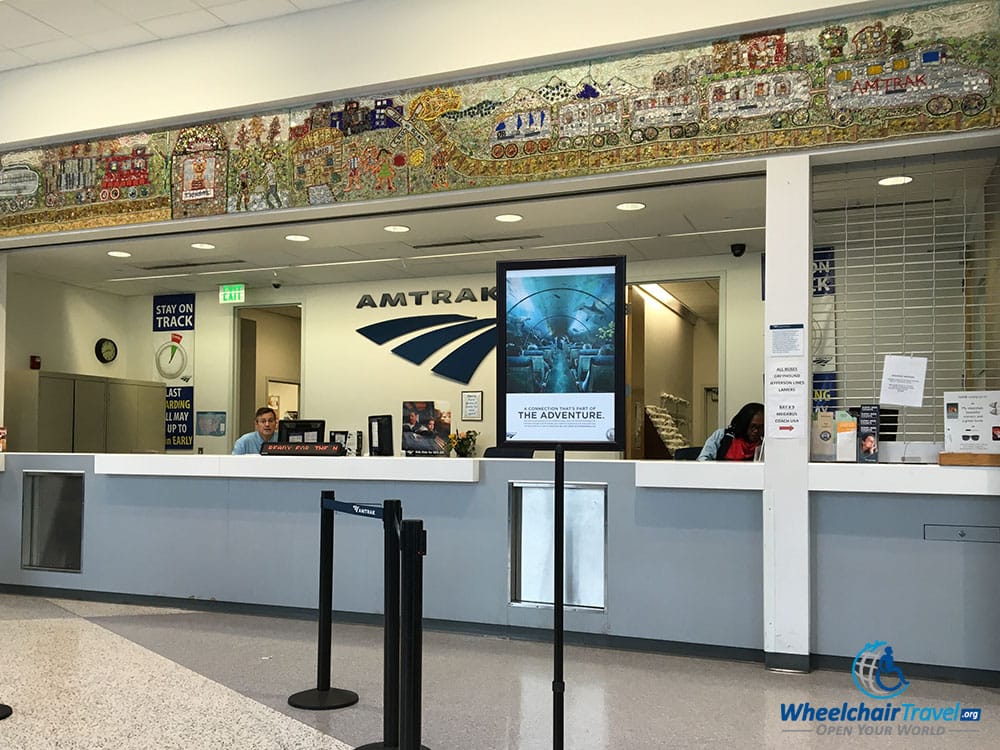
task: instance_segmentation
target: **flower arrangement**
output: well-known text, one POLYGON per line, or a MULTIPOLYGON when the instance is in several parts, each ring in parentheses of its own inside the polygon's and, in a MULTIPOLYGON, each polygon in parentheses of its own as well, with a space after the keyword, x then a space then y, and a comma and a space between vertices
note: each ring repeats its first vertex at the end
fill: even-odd
POLYGON ((459 457, 470 457, 475 453, 476 445, 476 440, 479 434, 475 429, 462 432, 449 434, 448 439, 450 449, 455 451, 459 457))

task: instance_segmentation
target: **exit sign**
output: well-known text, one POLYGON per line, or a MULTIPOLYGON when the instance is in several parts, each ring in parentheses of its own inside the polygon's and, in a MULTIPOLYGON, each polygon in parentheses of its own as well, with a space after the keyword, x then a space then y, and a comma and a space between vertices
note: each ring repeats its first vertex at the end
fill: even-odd
POLYGON ((245 301, 245 284, 236 284, 220 285, 219 290, 219 302, 223 304, 230 303, 241 303, 245 301))

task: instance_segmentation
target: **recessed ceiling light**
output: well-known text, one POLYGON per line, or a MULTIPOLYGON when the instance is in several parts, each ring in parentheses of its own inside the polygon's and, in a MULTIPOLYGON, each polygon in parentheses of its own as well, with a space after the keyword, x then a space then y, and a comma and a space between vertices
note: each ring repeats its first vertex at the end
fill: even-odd
POLYGON ((116 250, 111 251, 107 251, 107 255, 117 258, 127 258, 132 256, 131 252, 116 250))
POLYGON ((292 235, 286 235, 285 238, 286 240, 294 242, 306 242, 310 240, 310 237, 303 235, 290 234, 292 235))
POLYGON ((516 214, 502 214, 495 217, 495 221, 509 223, 518 222, 522 220, 523 216, 516 214))
POLYGON ((624 202, 616 205, 616 209, 622 211, 634 211, 643 210, 646 206, 646 204, 638 202, 624 202))
POLYGON ((878 184, 882 186, 895 186, 907 184, 913 181, 913 177, 902 175, 892 176, 883 178, 878 180, 878 184))
POLYGON ((191 248, 201 250, 208 250, 215 249, 216 245, 209 243, 196 242, 191 244, 191 248))
POLYGON ((410 231, 410 227, 403 225, 389 225, 384 227, 384 231, 395 233, 404 233, 410 231))

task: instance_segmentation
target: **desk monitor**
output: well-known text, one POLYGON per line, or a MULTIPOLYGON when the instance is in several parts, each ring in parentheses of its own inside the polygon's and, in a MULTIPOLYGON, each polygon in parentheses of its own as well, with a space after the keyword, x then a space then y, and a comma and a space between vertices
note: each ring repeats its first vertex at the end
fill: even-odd
POLYGON ((373 456, 394 456, 392 430, 392 419, 391 415, 368 416, 369 448, 369 454, 373 456))
POLYGON ((280 420, 278 427, 278 443, 321 443, 324 435, 325 425, 325 420, 309 420, 298 419, 294 420, 280 420))

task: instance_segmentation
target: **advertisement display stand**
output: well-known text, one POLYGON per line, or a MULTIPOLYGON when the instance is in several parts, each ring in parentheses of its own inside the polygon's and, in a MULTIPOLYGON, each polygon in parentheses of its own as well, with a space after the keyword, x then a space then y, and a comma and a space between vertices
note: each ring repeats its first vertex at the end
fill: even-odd
POLYGON ((498 331, 497 382, 498 448, 506 449, 555 450, 553 529, 553 750, 564 749, 564 711, 565 685, 563 673, 564 609, 564 526, 565 450, 616 451, 624 450, 624 314, 625 257, 616 256, 565 260, 500 262, 497 266, 498 331))

